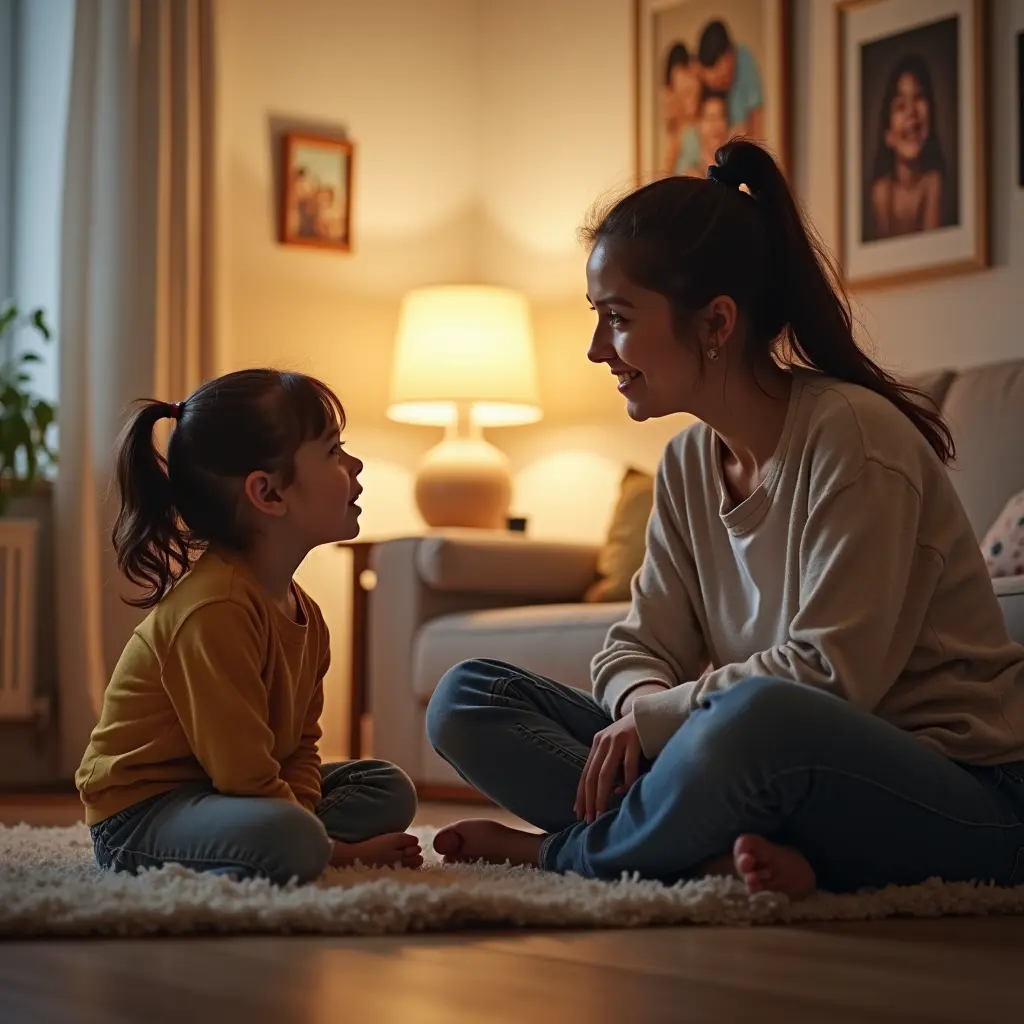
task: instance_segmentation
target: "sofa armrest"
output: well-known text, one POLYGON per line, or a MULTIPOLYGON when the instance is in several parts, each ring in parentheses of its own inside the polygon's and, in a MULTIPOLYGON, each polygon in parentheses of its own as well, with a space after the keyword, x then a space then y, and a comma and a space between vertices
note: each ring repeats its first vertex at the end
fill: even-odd
POLYGON ((453 531, 420 537, 391 540, 373 546, 370 563, 377 581, 369 596, 367 651, 368 704, 373 714, 373 755, 395 763, 416 777, 423 743, 423 704, 413 691, 413 653, 417 635, 424 624, 443 615, 474 610, 579 600, 596 571, 596 548, 535 542, 521 537, 485 537, 453 531))
POLYGON ((587 587, 596 579, 598 550, 596 545, 537 541, 514 534, 484 534, 449 531, 424 537, 416 549, 417 570, 424 584, 438 591, 486 594, 518 599, 509 603, 524 604, 580 601, 587 587))
POLYGON ((1008 631, 1011 639, 1018 643, 1024 644, 1024 576, 1019 576, 997 578, 993 580, 993 585, 1002 610, 1008 631))

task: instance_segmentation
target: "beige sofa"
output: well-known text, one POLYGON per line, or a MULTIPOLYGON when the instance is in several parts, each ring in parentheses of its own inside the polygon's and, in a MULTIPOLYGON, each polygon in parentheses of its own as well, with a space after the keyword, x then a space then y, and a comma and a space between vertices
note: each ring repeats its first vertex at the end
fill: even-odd
MULTIPOLYGON (((374 548, 373 564, 378 583, 371 596, 368 647, 369 698, 373 721, 373 754, 403 766, 425 793, 439 796, 462 784, 457 775, 431 748, 425 736, 424 713, 433 690, 444 671, 465 658, 486 657, 507 661, 589 691, 589 663, 611 624, 623 617, 628 604, 581 604, 582 593, 596 577, 596 546, 541 542, 516 534, 444 531, 421 537, 389 541, 374 548)), ((940 371, 917 380, 938 402, 953 429, 959 458, 950 474, 980 540, 1013 494, 1024 489, 1024 360, 960 372, 940 371)), ((1012 636, 1024 643, 1024 576, 994 581, 1012 636)))

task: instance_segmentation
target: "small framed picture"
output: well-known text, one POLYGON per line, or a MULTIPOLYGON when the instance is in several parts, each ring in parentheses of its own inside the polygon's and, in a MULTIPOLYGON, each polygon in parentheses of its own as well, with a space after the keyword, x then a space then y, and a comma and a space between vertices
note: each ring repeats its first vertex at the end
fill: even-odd
POLYGON ((987 181, 984 0, 932 0, 926 5, 913 0, 845 0, 838 6, 839 72, 840 253, 844 274, 850 286, 866 288, 960 273, 988 266, 987 181))
POLYGON ((1019 186, 1024 189, 1024 32, 1017 35, 1017 68, 1018 90, 1018 147, 1019 151, 1018 158, 1018 170, 1019 186))
POLYGON ((289 133, 283 136, 283 196, 281 206, 280 240, 283 244, 319 247, 348 252, 352 249, 351 220, 353 165, 353 145, 348 141, 305 134, 289 133))
POLYGON ((735 135, 755 139, 770 149, 783 167, 788 164, 790 105, 789 82, 790 0, 636 0, 636 162, 638 183, 669 175, 705 176, 717 149, 735 135))

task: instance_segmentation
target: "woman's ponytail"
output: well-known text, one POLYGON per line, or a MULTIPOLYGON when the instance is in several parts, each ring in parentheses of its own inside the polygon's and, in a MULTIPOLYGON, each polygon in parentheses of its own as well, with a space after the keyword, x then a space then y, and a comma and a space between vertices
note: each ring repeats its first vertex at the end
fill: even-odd
POLYGON ((131 582, 147 589, 142 597, 131 599, 127 603, 146 608, 156 605, 188 567, 190 546, 176 510, 165 457, 157 449, 153 440, 154 425, 161 419, 176 416, 177 407, 161 401, 147 401, 142 403, 122 433, 118 446, 116 475, 120 506, 111 535, 119 568, 131 582))
POLYGON ((895 378, 872 361, 855 342, 849 301, 833 258, 803 218, 784 176, 769 153, 753 142, 737 139, 728 143, 716 153, 716 165, 708 175, 736 189, 745 188, 756 203, 768 231, 770 269, 759 317, 754 313, 754 338, 774 339, 785 333, 792 357, 830 377, 868 388, 889 400, 910 419, 944 463, 952 460, 955 450, 951 432, 925 393, 895 378))

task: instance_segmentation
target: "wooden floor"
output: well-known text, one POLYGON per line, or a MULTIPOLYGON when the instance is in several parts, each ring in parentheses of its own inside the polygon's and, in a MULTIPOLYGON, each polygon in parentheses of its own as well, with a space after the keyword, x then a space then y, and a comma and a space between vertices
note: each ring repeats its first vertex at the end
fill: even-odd
MULTIPOLYGON (((595 932, 485 932, 364 939, 288 937, 0 942, 0 1022, 7 1024, 192 1024, 335 1024, 607 1024, 659 1022, 773 1022, 827 1024, 937 1021, 970 1024, 1024 1021, 1024 918, 985 918, 741 929, 699 927, 595 932)), ((0 805, 0 821, 29 820, 37 824, 63 824, 77 817, 77 808, 59 800, 0 805)), ((420 824, 442 824, 464 810, 436 805, 423 808, 420 824)))

